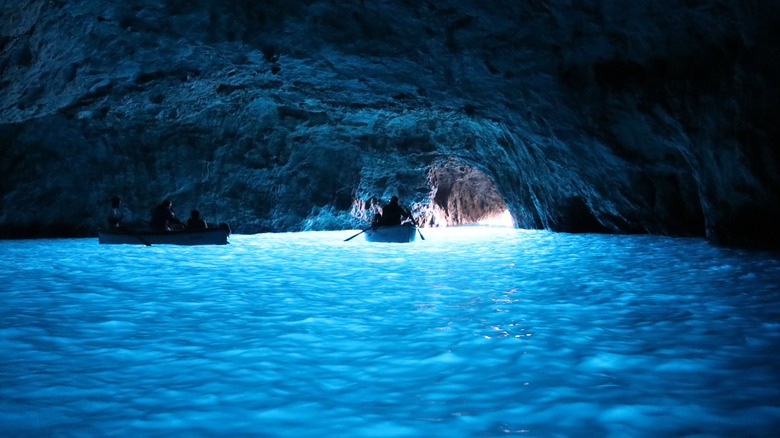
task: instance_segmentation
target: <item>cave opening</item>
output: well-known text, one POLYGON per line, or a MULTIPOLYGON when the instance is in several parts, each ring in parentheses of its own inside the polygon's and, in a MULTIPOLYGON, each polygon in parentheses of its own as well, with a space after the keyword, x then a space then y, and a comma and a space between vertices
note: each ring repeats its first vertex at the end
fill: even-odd
POLYGON ((484 225, 514 227, 514 221, 502 196, 489 176, 480 170, 464 162, 450 159, 436 164, 429 170, 428 181, 431 188, 431 194, 429 214, 426 219, 429 226, 449 226, 479 224, 484 225))

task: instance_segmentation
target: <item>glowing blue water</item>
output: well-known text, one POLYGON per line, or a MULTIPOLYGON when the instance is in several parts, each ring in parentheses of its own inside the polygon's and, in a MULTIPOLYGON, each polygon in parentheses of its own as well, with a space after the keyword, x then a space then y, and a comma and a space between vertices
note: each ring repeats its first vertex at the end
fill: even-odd
POLYGON ((343 243, 353 232, 336 232, 231 236, 229 246, 159 247, 98 245, 96 239, 0 241, 0 436, 212 436, 216 435, 381 437, 538 436, 768 436, 780 429, 780 260, 775 254, 719 249, 698 240, 640 236, 569 235, 494 228, 424 230, 426 240, 407 244, 369 244, 360 237, 343 243))

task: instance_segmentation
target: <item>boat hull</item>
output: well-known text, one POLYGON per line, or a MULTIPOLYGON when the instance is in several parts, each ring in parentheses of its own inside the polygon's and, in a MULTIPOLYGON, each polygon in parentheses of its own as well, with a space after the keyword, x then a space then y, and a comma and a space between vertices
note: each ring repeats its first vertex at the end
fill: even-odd
POLYGON ((100 231, 98 234, 99 244, 126 244, 155 245, 223 245, 228 243, 227 238, 230 233, 228 226, 196 230, 160 231, 127 232, 111 231, 100 231))
POLYGON ((416 226, 409 224, 394 226, 385 226, 368 229, 364 234, 367 241, 372 242, 401 243, 406 243, 414 241, 417 233, 416 226))

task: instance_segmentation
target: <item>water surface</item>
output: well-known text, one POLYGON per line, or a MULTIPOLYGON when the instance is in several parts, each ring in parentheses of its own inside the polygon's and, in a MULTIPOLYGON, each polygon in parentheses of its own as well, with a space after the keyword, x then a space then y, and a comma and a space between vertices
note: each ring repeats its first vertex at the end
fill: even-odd
POLYGON ((371 244, 359 237, 343 243, 353 232, 318 232, 230 236, 230 245, 201 247, 98 245, 96 239, 0 241, 0 436, 337 436, 341 437, 598 436, 770 436, 780 429, 780 259, 777 254, 716 248, 698 239, 677 239, 649 236, 566 235, 546 232, 480 227, 423 230, 425 239, 409 244, 371 244))

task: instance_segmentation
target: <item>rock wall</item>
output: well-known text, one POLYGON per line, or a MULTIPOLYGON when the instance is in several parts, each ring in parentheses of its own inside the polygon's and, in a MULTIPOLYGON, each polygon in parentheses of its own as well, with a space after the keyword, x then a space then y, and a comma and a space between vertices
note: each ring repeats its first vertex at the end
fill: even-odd
MULTIPOLYGON (((705 236, 717 244, 780 247, 772 227, 780 221, 780 162, 777 103, 780 99, 780 1, 722 1, 662 0, 631 5, 621 1, 341 1, 168 1, 6 0, 0 7, 0 223, 5 235, 89 235, 102 224, 112 196, 119 196, 137 218, 146 218, 151 207, 164 198, 172 199, 180 214, 197 207, 210 222, 229 222, 238 233, 359 228, 371 207, 396 195, 427 219, 436 208, 435 174, 440 162, 462 163, 490 180, 518 226, 576 232, 656 233, 685 236, 705 236)), ((454 198, 452 218, 465 216, 454 198)), ((486 210, 498 204, 484 201, 486 210)))

